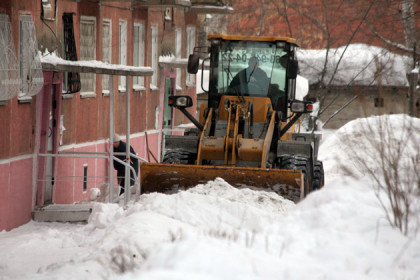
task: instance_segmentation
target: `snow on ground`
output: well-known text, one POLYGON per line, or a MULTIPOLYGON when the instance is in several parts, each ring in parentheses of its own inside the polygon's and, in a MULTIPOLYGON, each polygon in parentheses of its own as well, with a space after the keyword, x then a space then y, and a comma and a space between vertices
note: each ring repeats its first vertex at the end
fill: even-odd
MULTIPOLYGON (((0 279, 180 279, 184 280, 193 279, 340 279, 420 279, 420 237, 415 227, 407 237, 390 226, 372 188, 368 177, 359 172, 353 177, 347 176, 344 170, 334 167, 342 165, 342 159, 352 166, 352 157, 342 157, 350 152, 343 149, 339 135, 351 136, 363 142, 361 122, 368 120, 373 124, 378 117, 353 121, 338 131, 328 131, 320 149, 320 156, 325 166, 326 186, 321 190, 313 193, 296 205, 270 192, 234 188, 219 178, 189 190, 170 195, 153 193, 141 196, 139 200, 124 208, 116 204, 96 203, 88 224, 30 223, 8 232, 0 232, 0 279)), ((392 125, 398 126, 405 117, 400 115, 386 117, 392 125)), ((407 151, 408 155, 419 155, 414 145, 407 151)), ((411 119, 413 125, 420 126, 419 119, 411 119)), ((378 129, 374 127, 372 137, 378 136, 378 129)), ((395 136, 404 135, 396 127, 395 136)))

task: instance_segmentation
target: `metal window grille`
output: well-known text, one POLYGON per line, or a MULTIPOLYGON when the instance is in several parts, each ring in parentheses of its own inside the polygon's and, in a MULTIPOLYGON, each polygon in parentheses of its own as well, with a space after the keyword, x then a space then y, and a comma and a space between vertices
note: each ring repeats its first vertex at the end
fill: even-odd
MULTIPOLYGON (((111 63, 111 55, 112 47, 111 40, 112 42, 111 31, 112 22, 108 20, 104 21, 102 27, 103 27, 102 32, 102 61, 107 63, 111 63)), ((109 75, 102 75, 102 90, 109 90, 109 75)))
MULTIPOLYGON (((80 24, 80 60, 96 60, 96 25, 95 20, 92 19, 82 18, 80 24)), ((95 92, 95 73, 80 73, 81 81, 81 92, 95 92)))
POLYGON ((0 51, 0 101, 9 100, 13 98, 18 94, 20 85, 19 72, 19 67, 15 53, 15 49, 13 39, 11 26, 8 15, 4 14, 0 14, 0 49, 4 51, 0 51))
POLYGON ((43 78, 42 67, 40 59, 40 55, 38 51, 35 28, 31 15, 25 15, 21 14, 19 17, 19 60, 21 85, 20 88, 20 96, 34 96, 40 91, 43 85, 43 78))
MULTIPOLYGON (((64 56, 66 60, 77 61, 77 53, 74 35, 73 14, 69 13, 63 13, 63 28, 64 46, 63 44, 64 50, 64 56)), ((80 74, 77 72, 68 72, 64 74, 63 88, 63 92, 67 94, 75 93, 80 91, 81 89, 80 74)))

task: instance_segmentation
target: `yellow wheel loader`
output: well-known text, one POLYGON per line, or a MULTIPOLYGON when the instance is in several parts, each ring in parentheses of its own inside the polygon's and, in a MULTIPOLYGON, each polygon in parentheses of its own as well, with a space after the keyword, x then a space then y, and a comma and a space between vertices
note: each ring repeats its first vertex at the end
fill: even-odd
POLYGON ((240 187, 260 188, 273 191, 286 198, 296 202, 313 190, 321 188, 325 182, 322 162, 316 160, 320 135, 308 133, 300 133, 300 118, 303 114, 312 112, 312 102, 295 100, 298 65, 296 58, 297 43, 294 39, 285 37, 266 37, 219 35, 207 36, 211 47, 196 47, 193 54, 189 56, 188 69, 189 74, 197 74, 199 67, 199 52, 210 54, 202 63, 201 71, 204 72, 204 64, 209 63, 208 98, 208 104, 201 106, 198 121, 185 109, 192 106, 192 99, 188 96, 170 96, 169 105, 180 110, 191 120, 195 127, 186 130, 183 136, 165 135, 165 153, 162 163, 141 163, 140 168, 141 193, 156 192, 170 193, 221 177, 233 186, 240 187))

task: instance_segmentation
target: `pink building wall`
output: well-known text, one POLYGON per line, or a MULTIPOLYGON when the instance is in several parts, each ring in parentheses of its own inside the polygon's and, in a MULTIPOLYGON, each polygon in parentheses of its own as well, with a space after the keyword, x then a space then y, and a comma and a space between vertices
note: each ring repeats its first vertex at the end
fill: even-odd
POLYGON ((31 156, 23 159, 11 159, 0 164, 0 180, 1 184, 0 199, 0 230, 9 230, 26 223, 30 221, 32 216, 32 181, 33 159, 31 156))
MULTIPOLYGON (((70 204, 78 202, 85 202, 89 201, 90 191, 93 188, 101 188, 102 185, 108 183, 108 160, 101 158, 79 158, 61 157, 57 158, 56 181, 53 194, 53 202, 57 204, 70 204), (88 164, 87 189, 85 192, 83 189, 84 164, 88 164)), ((72 152, 76 154, 80 152, 89 152, 108 153, 107 143, 94 143, 80 147, 65 149, 60 149, 60 153, 67 152, 72 152)), ((143 133, 138 136, 132 135, 129 142, 140 158, 147 159, 147 152, 145 134, 143 133)), ((158 156, 160 142, 158 131, 148 132, 149 147, 154 156, 158 156)), ((114 169, 114 186, 117 186, 116 172, 114 169)), ((122 136, 123 142, 126 138, 122 136)), ((154 161, 151 156, 151 161, 154 161)))

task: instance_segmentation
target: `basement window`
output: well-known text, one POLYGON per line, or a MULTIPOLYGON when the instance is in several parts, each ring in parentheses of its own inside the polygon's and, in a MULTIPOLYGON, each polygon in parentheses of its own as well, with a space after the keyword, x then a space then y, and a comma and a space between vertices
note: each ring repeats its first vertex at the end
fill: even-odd
POLYGON ((83 172, 83 192, 86 192, 87 190, 87 180, 88 168, 88 164, 84 164, 83 167, 84 171, 83 172))
POLYGON ((374 106, 376 107, 380 107, 380 108, 384 107, 384 98, 374 98, 374 106))

